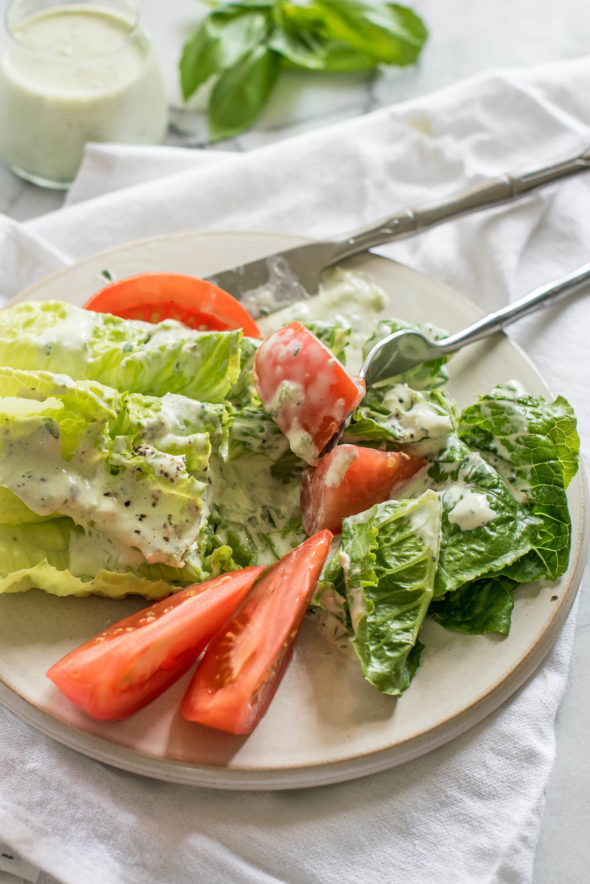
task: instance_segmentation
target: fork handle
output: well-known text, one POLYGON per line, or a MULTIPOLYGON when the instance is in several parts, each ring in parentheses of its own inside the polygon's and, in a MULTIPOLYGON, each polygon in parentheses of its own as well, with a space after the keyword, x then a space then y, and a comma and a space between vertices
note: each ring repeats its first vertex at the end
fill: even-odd
POLYGON ((534 290, 519 300, 497 311, 486 316, 458 333, 436 342, 437 346, 445 353, 450 353, 466 345, 477 341, 489 335, 499 331, 509 324, 539 309, 547 306, 573 293, 590 280, 590 262, 576 270, 548 284, 534 290))
POLYGON ((439 224, 474 211, 495 206, 519 197, 529 191, 567 176, 590 169, 590 147, 581 152, 558 162, 518 175, 505 174, 440 203, 420 208, 408 208, 375 224, 360 229, 351 233, 337 243, 337 249, 333 262, 383 244, 412 235, 439 224))

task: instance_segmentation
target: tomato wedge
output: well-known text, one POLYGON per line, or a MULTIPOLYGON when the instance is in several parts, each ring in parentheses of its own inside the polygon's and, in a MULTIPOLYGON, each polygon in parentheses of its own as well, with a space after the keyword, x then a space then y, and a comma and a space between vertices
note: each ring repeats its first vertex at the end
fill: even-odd
POLYGON ((138 319, 154 323, 167 319, 175 319, 196 330, 229 330, 242 329, 247 336, 257 338, 262 337, 259 328, 246 309, 231 295, 208 281, 186 275, 170 273, 148 273, 127 278, 110 284, 90 298, 84 305, 86 309, 111 314, 128 319, 138 319))
POLYGON ((347 415, 357 407, 365 392, 364 381, 351 375, 323 343, 299 322, 292 322, 270 335, 258 348, 254 362, 254 381, 263 405, 289 440, 292 450, 306 462, 313 465, 323 449, 333 436, 347 415))
POLYGON ((374 505, 394 496, 396 491, 427 464, 424 458, 402 452, 389 452, 347 444, 336 447, 327 454, 320 458, 315 469, 305 469, 302 478, 300 501, 303 527, 307 534, 312 535, 318 531, 326 528, 335 534, 341 533, 343 518, 362 512, 374 505))
POLYGON ((73 703, 96 719, 103 720, 127 717, 152 701, 184 673, 198 657, 207 643, 247 593, 263 569, 259 567, 249 567, 191 586, 155 603, 116 623, 65 656, 48 670, 47 675, 73 703))
POLYGON ((249 734, 265 713, 279 684, 291 655, 294 642, 329 550, 333 534, 323 530, 290 552, 264 574, 207 647, 182 702, 182 714, 189 720, 235 734, 249 734))

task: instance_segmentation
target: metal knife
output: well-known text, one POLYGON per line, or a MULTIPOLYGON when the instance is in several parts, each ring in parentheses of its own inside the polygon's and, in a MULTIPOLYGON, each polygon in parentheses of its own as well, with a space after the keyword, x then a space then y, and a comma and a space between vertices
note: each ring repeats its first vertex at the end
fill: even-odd
POLYGON ((516 199, 534 189, 590 168, 590 147, 574 156, 522 174, 505 174, 442 202, 418 208, 408 208, 376 223, 344 235, 337 239, 313 242, 272 254, 240 266, 216 273, 209 280, 229 292, 245 304, 254 317, 276 310, 302 297, 317 292, 321 274, 326 268, 355 254, 392 241, 410 236, 439 224, 474 211, 491 207, 516 199), (257 297, 257 292, 262 286, 268 297, 257 297))

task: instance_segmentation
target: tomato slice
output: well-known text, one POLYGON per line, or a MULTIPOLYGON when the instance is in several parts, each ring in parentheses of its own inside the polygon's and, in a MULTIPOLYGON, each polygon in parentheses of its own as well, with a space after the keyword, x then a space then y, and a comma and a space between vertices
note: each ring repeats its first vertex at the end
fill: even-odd
POLYGON ((395 492, 427 464, 424 458, 399 451, 389 452, 347 444, 336 447, 327 454, 320 458, 315 469, 305 469, 302 478, 300 501, 303 527, 307 534, 312 535, 318 531, 326 528, 335 534, 341 533, 343 518, 362 512, 374 505, 395 496, 395 492))
POLYGON ((229 330, 242 329, 247 336, 257 338, 262 337, 259 328, 246 309, 231 295, 208 281, 187 275, 168 273, 148 273, 127 278, 110 284, 90 298, 84 305, 86 309, 111 314, 128 319, 138 319, 154 323, 167 319, 175 319, 194 329, 201 330, 229 330))
POLYGON ((357 407, 365 392, 364 381, 351 375, 323 343, 299 322, 292 322, 270 335, 258 348, 254 362, 254 381, 263 405, 289 440, 292 450, 309 464, 314 464, 323 449, 334 435, 347 415, 357 407))
POLYGON ((182 702, 182 712, 186 719, 237 735, 250 733, 265 713, 279 684, 291 655, 294 642, 329 551, 332 535, 329 531, 322 531, 290 552, 264 574, 207 647, 182 702))
POLYGON ((152 701, 184 673, 200 655, 204 647, 247 593, 263 569, 259 567, 249 567, 191 586, 155 603, 108 627, 101 633, 69 653, 48 670, 47 675, 73 703, 96 719, 103 720, 127 717, 152 701))

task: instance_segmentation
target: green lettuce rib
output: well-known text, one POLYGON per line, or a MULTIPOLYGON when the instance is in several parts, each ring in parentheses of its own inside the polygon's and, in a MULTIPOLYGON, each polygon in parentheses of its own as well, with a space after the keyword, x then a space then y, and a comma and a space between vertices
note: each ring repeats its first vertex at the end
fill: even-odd
POLYGON ((212 548, 207 505, 204 499, 212 448, 221 461, 228 453, 228 413, 223 405, 199 402, 171 393, 160 398, 120 392, 93 381, 75 381, 65 375, 0 368, 0 504, 4 505, 0 526, 0 591, 19 591, 35 585, 60 594, 96 592, 117 596, 134 591, 152 598, 207 577, 221 569, 227 554, 212 548))

